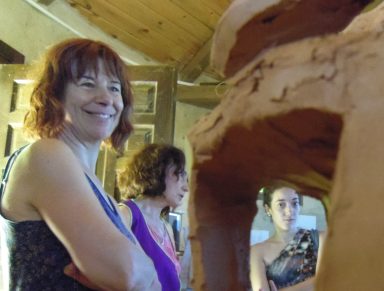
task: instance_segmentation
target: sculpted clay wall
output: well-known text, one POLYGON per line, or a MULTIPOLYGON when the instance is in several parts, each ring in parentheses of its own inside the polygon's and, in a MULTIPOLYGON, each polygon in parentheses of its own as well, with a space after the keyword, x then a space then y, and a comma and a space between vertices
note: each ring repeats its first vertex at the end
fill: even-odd
POLYGON ((257 211, 255 204, 257 190, 265 181, 275 178, 284 179, 299 185, 306 194, 326 201, 328 208, 328 235, 323 256, 316 283, 316 290, 377 290, 384 286, 384 278, 380 272, 384 267, 384 255, 380 251, 384 242, 383 212, 384 202, 383 196, 384 180, 379 177, 384 170, 384 156, 382 126, 384 119, 384 76, 384 37, 381 20, 379 15, 377 21, 381 28, 365 31, 352 28, 341 34, 303 40, 270 49, 251 61, 230 80, 235 86, 215 110, 196 124, 189 135, 194 157, 190 206, 191 233, 194 256, 195 288, 199 290, 249 290, 249 232, 253 217, 257 211))

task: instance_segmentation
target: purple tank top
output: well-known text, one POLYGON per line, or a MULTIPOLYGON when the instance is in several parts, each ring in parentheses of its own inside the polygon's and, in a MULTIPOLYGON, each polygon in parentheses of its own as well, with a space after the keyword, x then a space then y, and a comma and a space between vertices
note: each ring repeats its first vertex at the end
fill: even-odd
POLYGON ((163 291, 180 291, 180 282, 178 274, 175 266, 173 262, 157 243, 153 238, 144 219, 143 215, 137 205, 131 200, 128 200, 123 203, 128 206, 132 213, 132 224, 131 228, 138 241, 145 252, 152 260, 155 266, 157 272, 158 278, 162 286, 163 291))

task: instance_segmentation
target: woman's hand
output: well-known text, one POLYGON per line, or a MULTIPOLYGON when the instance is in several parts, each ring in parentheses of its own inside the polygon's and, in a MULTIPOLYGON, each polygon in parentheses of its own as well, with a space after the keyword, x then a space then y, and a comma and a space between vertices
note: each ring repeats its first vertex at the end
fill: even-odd
POLYGON ((161 283, 159 281, 157 277, 156 276, 149 287, 149 290, 154 291, 161 291, 162 289, 161 283))
POLYGON ((86 277, 83 275, 73 262, 71 262, 71 263, 66 266, 65 265, 64 271, 65 275, 66 275, 72 278, 80 283, 86 287, 91 289, 94 290, 103 291, 103 289, 99 288, 94 284, 86 277))
MULTIPOLYGON (((81 284, 90 289, 98 291, 105 291, 104 289, 100 288, 90 281, 87 277, 83 275, 73 262, 71 262, 71 263, 64 267, 64 274, 72 278, 77 281, 81 284)), ((158 280, 157 276, 156 276, 150 285, 148 290, 155 291, 160 291, 162 288, 160 283, 158 280)))
POLYGON ((273 281, 274 280, 269 280, 270 290, 271 291, 277 291, 278 290, 276 286, 273 281))
POLYGON ((269 280, 269 287, 271 287, 267 290, 266 288, 260 288, 259 291, 278 291, 277 287, 276 286, 273 281, 274 280, 269 280))

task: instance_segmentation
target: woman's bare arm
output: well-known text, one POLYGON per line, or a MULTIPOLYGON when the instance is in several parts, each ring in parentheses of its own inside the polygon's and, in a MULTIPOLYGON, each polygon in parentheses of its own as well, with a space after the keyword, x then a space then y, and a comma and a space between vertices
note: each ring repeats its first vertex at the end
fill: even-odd
MULTIPOLYGON (((289 287, 278 289, 280 291, 313 291, 314 289, 314 285, 315 277, 312 277, 304 281, 289 287)), ((271 291, 274 291, 273 287, 272 289, 271 287, 271 291)))
MULTIPOLYGON (((57 140, 40 140, 27 148, 21 160, 16 162, 22 165, 20 174, 15 175, 15 179, 10 178, 7 191, 11 191, 13 196, 17 195, 20 189, 17 185, 22 182, 29 187, 23 187, 24 195, 22 200, 41 217, 66 248, 78 269, 91 281, 102 289, 113 290, 148 290, 152 281, 157 279, 153 264, 149 258, 143 253, 139 247, 127 239, 114 225, 107 216, 92 190, 77 159, 65 144, 57 140)), ((22 217, 19 212, 17 216, 22 217)))
POLYGON ((132 223, 132 213, 129 207, 123 203, 120 203, 118 206, 122 215, 121 216, 123 221, 125 225, 128 229, 131 229, 132 223))
POLYGON ((317 259, 316 270, 318 270, 321 262, 321 259, 323 251, 324 244, 326 237, 326 231, 322 231, 320 232, 319 233, 319 244, 318 255, 317 259))
POLYGON ((263 291, 270 291, 269 286, 266 274, 265 264, 263 258, 263 244, 261 243, 255 245, 251 247, 250 260, 251 282, 253 290, 256 291, 262 290, 263 291))

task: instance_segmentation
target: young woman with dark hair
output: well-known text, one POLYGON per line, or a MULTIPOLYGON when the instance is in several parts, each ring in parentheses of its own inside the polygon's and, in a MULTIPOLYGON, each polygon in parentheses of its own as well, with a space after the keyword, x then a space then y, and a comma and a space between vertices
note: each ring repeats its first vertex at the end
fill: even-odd
POLYGON ((276 181, 269 186, 262 188, 260 192, 263 196, 263 203, 266 213, 271 219, 275 228, 275 233, 267 240, 251 247, 251 281, 253 289, 257 291, 282 290, 314 290, 314 278, 319 261, 320 254, 325 234, 316 230, 308 230, 297 227, 298 218, 301 206, 301 197, 295 189, 289 184, 282 181, 276 181))

